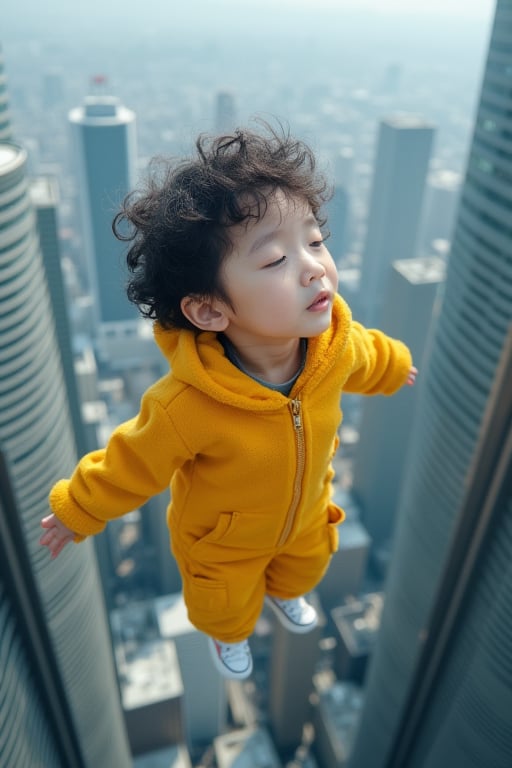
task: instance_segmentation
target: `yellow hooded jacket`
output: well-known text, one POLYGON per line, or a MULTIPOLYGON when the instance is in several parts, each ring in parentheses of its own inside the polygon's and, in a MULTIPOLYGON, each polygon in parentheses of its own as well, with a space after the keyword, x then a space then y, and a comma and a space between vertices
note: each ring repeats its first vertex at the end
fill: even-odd
POLYGON ((306 582, 287 586, 281 568, 270 585, 276 595, 286 597, 302 593, 319 581, 337 544, 337 525, 344 517, 331 503, 332 458, 337 446, 337 432, 342 416, 340 405, 342 392, 391 395, 405 383, 412 363, 408 347, 376 330, 368 330, 352 320, 349 308, 340 297, 336 297, 330 329, 309 341, 304 369, 287 397, 260 384, 232 365, 215 333, 155 328, 155 338, 172 370, 147 390, 142 399, 139 415, 115 429, 106 447, 86 455, 79 463, 71 479, 59 481, 50 492, 50 504, 57 517, 76 533, 76 540, 102 531, 106 522, 136 508, 171 484, 171 502, 168 514, 174 552, 182 574, 189 614, 195 625, 222 640, 233 641, 247 637, 260 609, 266 585, 259 588, 253 619, 226 630, 226 622, 212 628, 211 618, 220 609, 240 614, 258 577, 278 554, 305 546, 309 536, 319 525, 328 532, 329 545, 321 550, 319 568, 308 565, 306 582), (241 562, 251 560, 255 570, 243 595, 236 601, 225 587, 232 577, 237 582, 241 562), (234 576, 224 575, 230 567, 234 576))

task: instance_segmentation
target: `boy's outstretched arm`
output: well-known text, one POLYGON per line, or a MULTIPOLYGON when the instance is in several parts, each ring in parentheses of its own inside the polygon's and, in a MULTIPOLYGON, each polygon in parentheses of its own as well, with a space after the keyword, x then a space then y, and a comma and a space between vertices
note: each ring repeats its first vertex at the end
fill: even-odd
POLYGON ((47 530, 41 537, 39 544, 47 546, 50 551, 52 559, 56 558, 65 546, 65 545, 74 540, 75 534, 52 513, 41 520, 41 527, 47 530))

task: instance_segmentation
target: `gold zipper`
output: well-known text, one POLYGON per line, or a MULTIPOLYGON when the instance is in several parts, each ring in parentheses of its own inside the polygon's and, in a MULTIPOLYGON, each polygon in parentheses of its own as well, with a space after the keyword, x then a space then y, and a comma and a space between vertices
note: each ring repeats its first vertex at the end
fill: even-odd
POLYGON ((278 546, 282 546, 287 539, 291 531, 294 521, 296 512, 300 502, 302 482, 305 465, 305 452, 304 435, 300 399, 297 398, 290 401, 290 407, 296 439, 297 462, 292 501, 288 511, 286 521, 282 533, 278 542, 278 546))

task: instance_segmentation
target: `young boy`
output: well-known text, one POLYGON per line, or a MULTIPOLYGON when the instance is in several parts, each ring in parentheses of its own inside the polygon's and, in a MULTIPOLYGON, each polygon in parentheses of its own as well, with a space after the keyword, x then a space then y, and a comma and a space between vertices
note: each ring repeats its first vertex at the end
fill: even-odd
POLYGON ((132 275, 127 294, 155 324, 155 338, 171 369, 144 394, 138 416, 116 428, 106 447, 82 458, 71 479, 58 482, 49 495, 53 513, 44 519, 42 542, 55 558, 66 544, 103 531, 107 521, 135 509, 170 484, 172 494, 168 517, 173 553, 179 565, 190 622, 208 635, 214 663, 224 676, 245 679, 253 668, 248 641, 266 599, 282 623, 294 632, 309 632, 317 623, 316 611, 302 597, 320 581, 337 546, 337 528, 345 513, 331 502, 332 458, 337 447, 341 393, 391 394, 416 378, 410 354, 403 344, 353 321, 348 307, 337 293, 337 269, 324 242, 320 209, 328 195, 309 148, 287 135, 238 131, 233 136, 197 140, 197 157, 166 169, 163 179, 151 179, 144 195, 129 196, 113 224, 118 237, 131 242, 127 258, 132 275), (131 224, 130 235, 121 235, 120 224, 131 224))

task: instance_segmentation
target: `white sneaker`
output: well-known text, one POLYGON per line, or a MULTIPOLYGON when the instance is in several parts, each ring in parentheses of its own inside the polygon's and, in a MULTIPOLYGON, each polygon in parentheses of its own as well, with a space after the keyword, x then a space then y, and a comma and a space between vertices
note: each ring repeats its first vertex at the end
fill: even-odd
POLYGON ((252 657, 248 641, 246 640, 236 643, 224 643, 208 636, 208 643, 214 664, 222 676, 232 679, 245 679, 251 674, 253 667, 252 657))
POLYGON ((314 629, 318 624, 318 616, 316 610, 302 597, 287 600, 267 595, 266 600, 268 604, 272 609, 283 626, 290 631, 296 633, 301 634, 306 633, 314 629))

